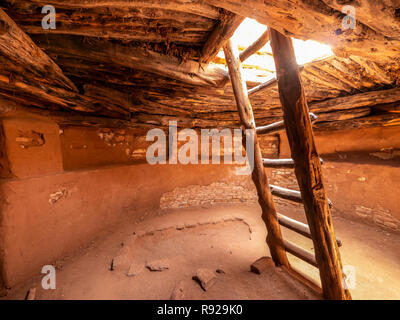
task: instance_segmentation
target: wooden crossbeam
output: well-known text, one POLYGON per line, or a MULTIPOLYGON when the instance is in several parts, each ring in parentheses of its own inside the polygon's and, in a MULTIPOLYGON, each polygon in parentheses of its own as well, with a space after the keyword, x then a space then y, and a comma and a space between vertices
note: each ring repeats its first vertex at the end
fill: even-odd
POLYGON ((265 159, 264 157, 263 162, 264 167, 273 168, 294 168, 294 161, 291 159, 265 159))
POLYGON ((275 76, 274 78, 273 78, 258 85, 249 90, 248 94, 251 96, 264 90, 271 87, 276 84, 277 80, 275 76))
POLYGON ((208 63, 212 61, 217 55, 220 50, 224 45, 233 35, 236 30, 243 21, 244 17, 235 14, 225 10, 223 10, 221 15, 220 20, 217 24, 214 30, 209 37, 202 49, 202 55, 200 61, 203 63, 208 63))
POLYGON ((201 86, 210 86, 219 87, 228 75, 226 71, 219 67, 208 65, 201 65, 196 61, 191 60, 183 61, 175 57, 162 54, 140 47, 123 46, 119 44, 92 39, 89 43, 83 42, 76 38, 67 36, 61 38, 48 36, 48 43, 43 43, 43 46, 52 54, 57 54, 90 60, 93 62, 102 63, 134 69, 148 72, 184 82, 189 84, 201 86))
POLYGON ((323 101, 318 102, 310 103, 310 109, 314 112, 319 112, 340 110, 340 111, 363 107, 371 107, 373 108, 388 104, 397 103, 397 105, 400 105, 400 88, 394 88, 385 90, 371 91, 347 96, 343 97, 334 98, 323 101))
POLYGON ((291 39, 270 28, 270 39, 276 66, 280 100, 283 108, 285 126, 293 160, 295 161, 295 172, 299 185, 308 223, 311 233, 315 251, 315 257, 320 271, 320 275, 324 297, 328 299, 352 299, 349 291, 344 288, 343 274, 340 254, 333 228, 332 218, 327 197, 322 179, 320 159, 316 149, 309 112, 303 89, 291 39))
MULTIPOLYGON (((67 90, 78 91, 74 84, 65 76, 60 68, 55 64, 53 60, 44 53, 31 39, 25 32, 21 30, 13 20, 0 8, 0 52, 2 56, 2 59, 10 61, 10 64, 23 66, 25 72, 32 72, 35 76, 44 78, 48 83, 53 84, 67 90)), ((5 65, 1 67, 3 70, 7 67, 5 65)))
MULTIPOLYGON (((248 94, 250 95, 248 96, 252 96, 265 90, 277 84, 277 78, 275 77, 271 79, 256 86, 249 90, 248 94)), ((300 71, 301 70, 304 69, 304 66, 299 66, 300 71)))
POLYGON ((27 34, 22 31, 15 23, 4 11, 0 9, 0 84, 1 94, 15 97, 30 105, 35 105, 41 108, 48 105, 54 108, 94 113, 94 112, 113 117, 126 119, 130 118, 130 113, 125 110, 120 110, 116 111, 107 109, 107 105, 103 106, 95 99, 90 98, 80 94, 71 80, 67 78, 57 64, 36 45, 27 34))
MULTIPOLYGON (((294 163, 293 159, 268 159, 264 158, 263 161, 263 163, 264 167, 271 168, 294 168, 294 163)), ((322 165, 324 163, 322 157, 320 160, 322 165)))
POLYGON ((4 0, 8 2, 13 2, 19 8, 29 10, 35 3, 38 7, 42 7, 45 5, 52 5, 59 9, 94 9, 103 7, 107 7, 117 9, 153 9, 170 10, 184 13, 188 13, 205 17, 215 20, 219 20, 220 14, 219 9, 202 1, 189 1, 191 2, 180 0, 40 0, 20 1, 16 2, 11 0, 4 0))
POLYGON ((57 24, 56 29, 42 29, 41 22, 43 15, 39 12, 25 11, 14 6, 10 10, 14 21, 26 32, 30 35, 35 34, 44 34, 73 35, 106 39, 106 40, 115 39, 128 42, 135 41, 142 41, 154 43, 165 43, 167 40, 178 45, 184 44, 192 46, 202 44, 209 35, 214 30, 215 24, 215 20, 200 16, 188 13, 168 10, 161 10, 156 8, 143 10, 137 9, 122 8, 117 11, 111 10, 92 9, 78 10, 72 15, 70 10, 61 10, 57 5, 57 24))
MULTIPOLYGON (((278 214, 278 220, 281 225, 306 237, 310 239, 312 239, 311 234, 309 227, 305 224, 288 217, 279 213, 278 214)), ((339 247, 341 247, 342 243, 340 239, 336 239, 336 241, 339 247)))
POLYGON ((285 240, 284 239, 284 244, 286 251, 292 254, 302 260, 318 268, 318 264, 317 263, 314 255, 306 250, 300 247, 289 241, 285 240))
MULTIPOLYGON (((269 134, 273 133, 278 132, 285 129, 285 125, 283 120, 264 126, 258 127, 257 126, 256 130, 258 134, 269 134)), ((315 114, 311 113, 310 112, 310 116, 312 123, 316 121, 318 118, 315 114)))

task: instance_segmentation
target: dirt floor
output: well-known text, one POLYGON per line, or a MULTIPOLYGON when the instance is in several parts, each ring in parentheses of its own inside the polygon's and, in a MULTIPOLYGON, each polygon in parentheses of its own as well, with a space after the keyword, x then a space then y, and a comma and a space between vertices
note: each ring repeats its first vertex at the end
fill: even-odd
MULTIPOLYGON (((55 263, 57 271, 55 290, 44 290, 41 286, 42 274, 10 290, 7 299, 24 299, 29 288, 37 288, 36 299, 170 299, 172 292, 178 292, 186 299, 320 299, 318 295, 292 278, 284 271, 271 266, 261 276, 250 272, 250 265, 259 258, 269 254, 265 242, 265 228, 260 218, 259 207, 235 206, 194 209, 184 209, 160 213, 154 218, 137 223, 126 223, 101 235, 80 251, 55 263), (206 268, 214 272, 217 279, 214 285, 205 291, 192 278, 199 268, 206 268), (169 267, 162 271, 150 271, 145 265, 153 262, 157 267, 169 267), (215 270, 224 270, 220 274, 215 270)), ((354 299, 400 299, 400 236, 376 228, 335 217, 334 221, 337 235, 344 242, 341 250, 344 264, 354 266, 356 273, 356 287, 350 291, 354 299)), ((307 249, 312 250, 312 242, 290 231, 284 230, 285 238, 307 249)), ((290 260, 293 265, 318 280, 318 274, 316 269, 291 256, 290 260)), ((304 213, 298 208, 291 206, 280 208, 281 212, 304 222, 304 213)))

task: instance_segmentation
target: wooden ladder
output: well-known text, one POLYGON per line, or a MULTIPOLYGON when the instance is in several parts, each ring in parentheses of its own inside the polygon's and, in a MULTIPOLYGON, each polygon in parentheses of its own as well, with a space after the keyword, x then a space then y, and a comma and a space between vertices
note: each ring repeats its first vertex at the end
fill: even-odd
MULTIPOLYGON (((250 129, 254 138, 254 167, 252 173, 252 178, 257 190, 259 201, 262 211, 262 217, 267 229, 267 241, 273 261, 277 266, 281 266, 292 275, 306 283, 315 289, 321 291, 321 287, 299 271, 294 269, 289 263, 287 256, 288 252, 319 269, 323 295, 324 299, 347 300, 352 298, 345 286, 339 249, 340 241, 336 240, 333 227, 330 209, 332 204, 327 197, 322 180, 321 167, 321 161, 316 150, 312 128, 312 124, 317 118, 314 114, 310 114, 305 97, 291 39, 270 28, 269 33, 265 33, 255 43, 239 56, 237 46, 233 46, 230 39, 224 47, 225 56, 240 118, 242 130, 250 129), (242 75, 241 61, 257 51, 270 39, 278 77, 248 91, 246 83, 242 75), (270 86, 278 81, 279 94, 284 116, 282 121, 262 127, 256 127, 249 96, 270 86), (285 128, 291 151, 292 159, 263 159, 256 134, 269 134, 285 128), (269 185, 264 167, 279 168, 294 168, 300 191, 269 185), (284 198, 304 205, 308 225, 302 223, 289 218, 276 212, 273 196, 284 198), (291 242, 283 239, 280 226, 286 227, 313 240, 315 255, 291 242)), ((243 140, 243 147, 246 148, 246 136, 243 140)))

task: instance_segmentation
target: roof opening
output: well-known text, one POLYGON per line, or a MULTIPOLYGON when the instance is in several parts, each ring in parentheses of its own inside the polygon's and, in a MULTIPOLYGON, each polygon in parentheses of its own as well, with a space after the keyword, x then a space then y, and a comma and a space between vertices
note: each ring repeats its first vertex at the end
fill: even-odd
MULTIPOLYGON (((258 82, 263 82, 275 76, 275 66, 269 41, 262 49, 252 56, 247 59, 243 64, 244 72, 247 81, 258 82)), ((293 43, 298 64, 301 65, 317 60, 321 60, 334 55, 330 46, 311 40, 305 41, 293 38, 293 43)), ((232 41, 239 46, 239 50, 243 51, 254 42, 266 31, 267 27, 252 19, 246 18, 236 31, 232 38, 232 41)), ((222 50, 218 53, 219 63, 224 63, 224 54, 222 50)))

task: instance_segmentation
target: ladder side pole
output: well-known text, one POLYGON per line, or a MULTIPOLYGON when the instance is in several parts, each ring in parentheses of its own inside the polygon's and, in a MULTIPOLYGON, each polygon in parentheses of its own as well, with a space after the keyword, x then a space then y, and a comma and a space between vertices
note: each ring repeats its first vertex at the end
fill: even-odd
MULTIPOLYGON (((242 125, 246 129, 252 129, 254 136, 254 168, 252 174, 252 178, 257 190, 260 205, 262 209, 262 218, 266 226, 268 232, 267 237, 267 243, 269 247, 272 259, 276 265, 290 267, 287 257, 282 237, 281 230, 272 196, 270 191, 267 177, 264 170, 260 148, 255 130, 255 126, 253 114, 250 102, 247 93, 247 87, 246 83, 242 77, 242 70, 241 63, 238 57, 238 50, 234 50, 230 39, 224 47, 225 56, 229 70, 233 89, 242 125)), ((246 142, 243 138, 243 147, 246 148, 246 142)))
POLYGON ((350 292, 344 288, 342 265, 339 249, 336 240, 327 196, 323 185, 320 159, 316 149, 309 112, 291 39, 270 28, 270 39, 276 67, 280 100, 283 108, 284 120, 293 160, 295 164, 295 172, 300 188, 307 219, 310 229, 315 250, 315 256, 319 269, 324 298, 329 299, 344 300, 351 299, 350 292))

